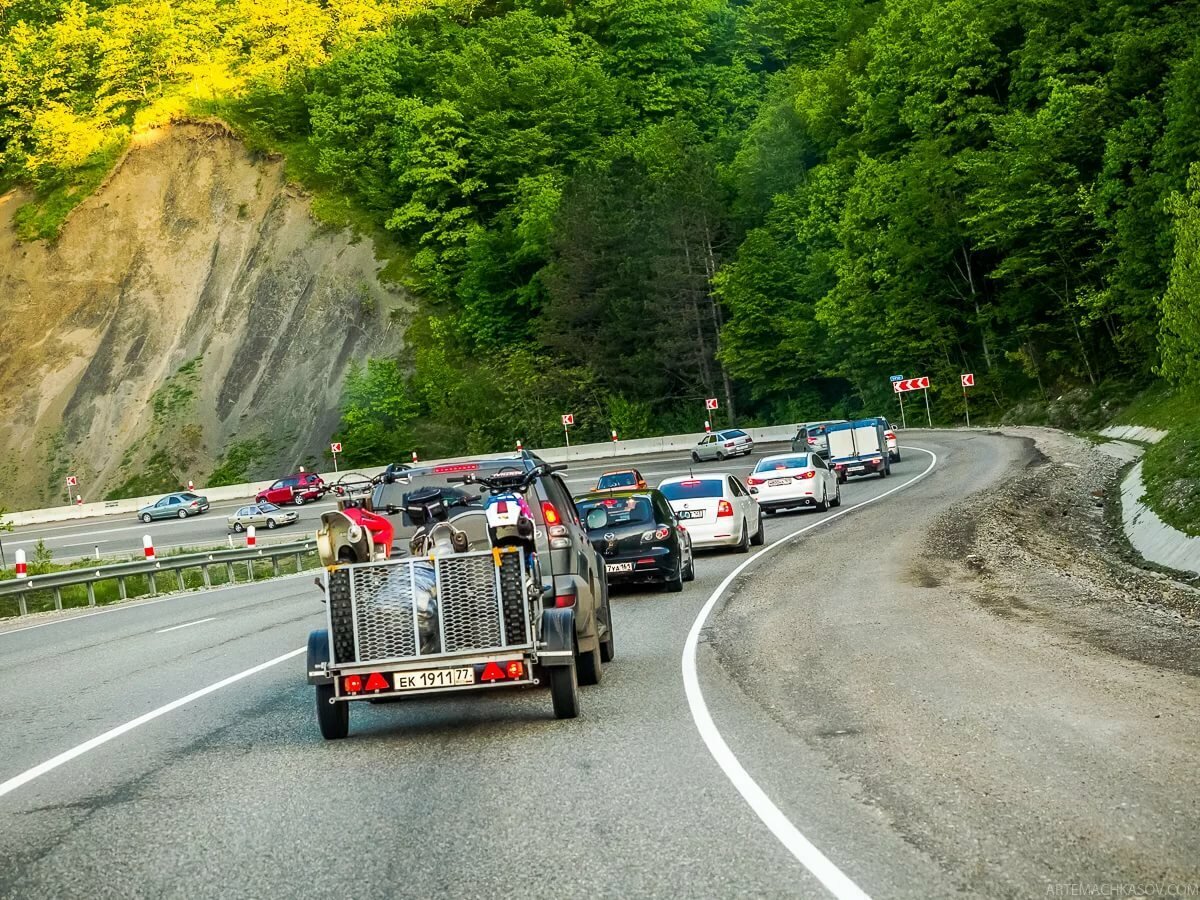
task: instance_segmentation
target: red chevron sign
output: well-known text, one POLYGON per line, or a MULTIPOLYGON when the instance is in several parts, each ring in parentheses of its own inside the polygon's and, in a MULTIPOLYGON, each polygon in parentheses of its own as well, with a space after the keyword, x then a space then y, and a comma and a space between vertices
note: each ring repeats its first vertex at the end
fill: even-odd
POLYGON ((900 380, 893 383, 893 388, 896 393, 900 393, 917 390, 928 389, 930 385, 930 381, 929 377, 919 377, 917 378, 900 380))

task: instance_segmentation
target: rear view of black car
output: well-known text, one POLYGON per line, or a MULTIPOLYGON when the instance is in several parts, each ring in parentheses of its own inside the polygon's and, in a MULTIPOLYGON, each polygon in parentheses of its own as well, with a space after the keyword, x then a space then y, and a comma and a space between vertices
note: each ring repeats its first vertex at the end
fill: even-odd
POLYGON ((588 530, 589 539, 603 558, 609 584, 663 583, 669 591, 681 591, 684 582, 693 580, 695 575, 691 541, 685 528, 680 525, 665 497, 656 489, 584 494, 575 501, 588 530))

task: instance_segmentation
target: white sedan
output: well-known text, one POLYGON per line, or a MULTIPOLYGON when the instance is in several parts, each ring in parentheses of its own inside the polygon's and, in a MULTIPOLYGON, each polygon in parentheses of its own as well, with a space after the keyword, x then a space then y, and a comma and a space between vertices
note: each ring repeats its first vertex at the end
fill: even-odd
POLYGON ((841 486, 837 476, 817 453, 793 453, 766 457, 759 462, 747 480, 749 488, 763 510, 769 514, 785 508, 810 507, 823 511, 841 504, 841 486))
POLYGON ((694 547, 734 547, 745 553, 751 544, 762 545, 765 538, 761 510, 748 489, 734 476, 724 473, 706 473, 700 476, 666 478, 658 487, 666 497, 680 524, 687 529, 694 547))

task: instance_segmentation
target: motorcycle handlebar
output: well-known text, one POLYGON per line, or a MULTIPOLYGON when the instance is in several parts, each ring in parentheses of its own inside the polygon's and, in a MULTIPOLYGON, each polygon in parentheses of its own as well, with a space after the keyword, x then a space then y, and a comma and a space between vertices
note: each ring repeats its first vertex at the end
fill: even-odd
POLYGON ((479 484, 492 491, 523 490, 530 486, 538 477, 567 469, 566 464, 556 464, 544 463, 526 472, 508 472, 502 470, 489 476, 466 474, 447 478, 448 483, 463 484, 479 484))

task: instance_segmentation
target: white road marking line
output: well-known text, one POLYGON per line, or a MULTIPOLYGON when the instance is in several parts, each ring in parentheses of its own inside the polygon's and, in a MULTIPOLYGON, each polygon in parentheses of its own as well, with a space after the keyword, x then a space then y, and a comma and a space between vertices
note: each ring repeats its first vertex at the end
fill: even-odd
POLYGON ((214 616, 162 629, 156 631, 155 633, 158 634, 166 633, 204 623, 214 621, 217 617, 214 616))
POLYGON ((698 679, 696 655, 700 634, 712 610, 722 595, 742 572, 764 555, 786 545, 801 535, 910 486, 926 477, 937 465, 937 454, 923 448, 906 447, 902 449, 928 453, 932 458, 928 467, 918 475, 898 486, 833 514, 773 542, 750 557, 732 570, 714 591, 698 614, 687 637, 682 658, 683 677, 686 697, 697 729, 715 761, 755 813, 799 863, 814 875, 832 895, 840 900, 869 900, 869 896, 807 839, 765 793, 740 763, 716 727, 703 696, 698 679))
POLYGON ((301 647, 224 679, 169 703, 110 730, 54 757, 0 784, 0 797, 5 795, 70 761, 170 712, 235 683, 297 656, 306 651, 306 647, 301 647))

